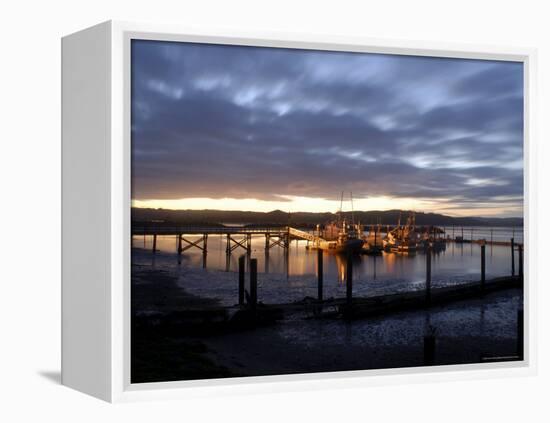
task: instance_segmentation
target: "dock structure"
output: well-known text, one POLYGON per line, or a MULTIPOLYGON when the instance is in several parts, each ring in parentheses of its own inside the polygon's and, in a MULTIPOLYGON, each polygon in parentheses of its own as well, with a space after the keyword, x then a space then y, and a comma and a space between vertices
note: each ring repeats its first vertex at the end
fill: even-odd
MULTIPOLYGON (((214 235, 225 236, 227 257, 236 251, 245 252, 249 257, 252 252, 252 237, 265 237, 265 253, 268 254, 271 249, 278 247, 288 252, 292 240, 307 240, 307 248, 314 250, 325 250, 334 251, 338 241, 324 239, 315 231, 309 232, 288 226, 251 227, 239 226, 178 226, 154 225, 146 224, 132 224, 132 236, 144 236, 144 248, 146 236, 152 237, 152 252, 158 252, 157 241, 158 236, 174 236, 176 240, 176 250, 179 255, 192 248, 199 249, 206 257, 208 250, 208 237, 214 235)), ((437 241, 491 245, 510 246, 512 250, 522 244, 513 239, 507 240, 494 240, 493 235, 494 228, 490 229, 490 240, 484 238, 476 239, 472 228, 468 239, 464 239, 464 227, 460 228, 461 236, 454 237, 456 227, 452 226, 453 237, 437 238, 437 241)), ((515 271, 513 262, 512 272, 513 276, 515 271)), ((443 227, 443 233, 447 232, 443 227)))
POLYGON ((294 239, 299 239, 306 240, 311 243, 310 248, 317 249, 329 249, 327 243, 329 242, 319 236, 292 227, 288 227, 288 232, 290 237, 294 239))
POLYGON ((266 253, 272 248, 277 246, 285 249, 289 248, 291 239, 306 239, 296 234, 290 235, 290 228, 286 226, 276 227, 240 227, 236 226, 216 227, 209 227, 159 226, 142 226, 132 225, 132 236, 149 236, 153 237, 153 252, 157 252, 157 236, 172 236, 176 237, 176 248, 178 255, 189 249, 194 248, 201 250, 205 256, 208 251, 208 236, 215 235, 225 236, 226 242, 226 254, 230 255, 237 250, 243 250, 249 256, 252 251, 252 236, 264 236, 266 253))
POLYGON ((307 240, 311 249, 330 249, 329 242, 318 236, 289 226, 271 227, 240 227, 236 226, 218 227, 190 227, 142 226, 132 225, 132 236, 151 236, 153 240, 153 252, 157 252, 157 236, 176 236, 176 250, 179 255, 188 249, 195 248, 201 250, 206 256, 208 248, 208 237, 212 235, 226 236, 226 254, 230 255, 237 250, 244 250, 248 256, 252 251, 252 237, 265 236, 265 247, 266 255, 273 247, 280 247, 287 251, 292 240, 307 240))
MULTIPOLYGON (((447 242, 481 244, 492 246, 511 246, 511 238, 505 238, 507 234, 511 233, 514 237, 518 230, 523 233, 523 227, 507 227, 495 228, 491 227, 487 228, 484 227, 480 228, 468 228, 462 227, 458 228, 454 226, 448 227, 442 226, 444 233, 449 234, 444 240, 447 242), (469 229, 470 235, 465 237, 464 235, 466 229, 469 229), (455 236, 455 232, 462 234, 455 236)), ((518 242, 517 238, 514 245, 523 244, 523 241, 518 242)))

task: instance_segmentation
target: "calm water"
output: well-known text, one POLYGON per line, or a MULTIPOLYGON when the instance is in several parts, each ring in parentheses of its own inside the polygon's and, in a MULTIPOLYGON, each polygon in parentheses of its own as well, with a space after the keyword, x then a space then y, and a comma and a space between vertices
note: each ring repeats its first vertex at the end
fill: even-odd
MULTIPOLYGON (((195 247, 184 252, 179 260, 176 251, 176 236, 159 236, 157 242, 158 254, 151 254, 152 237, 134 236, 133 263, 176 272, 180 285, 192 294, 219 299, 223 304, 230 305, 235 304, 237 297, 237 279, 238 257, 244 253, 244 249, 235 249, 228 261, 225 253, 226 245, 225 236, 210 235, 208 239, 208 254, 204 263, 202 252, 195 247)), ((259 284, 258 299, 266 303, 273 303, 300 300, 307 296, 317 297, 317 252, 306 249, 307 241, 293 241, 287 256, 282 248, 276 246, 271 249, 269 255, 265 254, 265 237, 252 237, 252 258, 258 259, 259 284)), ((426 256, 424 252, 419 252, 415 255, 402 255, 394 253, 385 253, 378 257, 362 255, 354 258, 354 295, 368 296, 386 293, 423 289, 425 282, 426 256)), ((480 279, 480 246, 476 244, 466 244, 448 243, 445 250, 432 255, 432 283, 434 287, 456 284, 480 279)), ((324 253, 324 286, 326 298, 345 296, 345 259, 338 255, 324 253)), ((511 275, 511 247, 486 245, 486 278, 511 275)), ((523 241, 521 229, 493 229, 493 241, 507 241, 513 236, 519 242, 523 241)), ((473 230, 474 239, 490 239, 490 228, 464 228, 464 239, 470 239, 473 230)), ((461 236, 461 228, 455 228, 455 236, 461 236)), ((198 240, 198 236, 188 235, 187 240, 198 240)), ((447 228, 447 235, 452 236, 452 229, 447 228)), ((516 273, 518 267, 516 251, 516 273)))
POLYGON ((523 228, 498 228, 476 227, 460 227, 456 226, 454 227, 450 226, 448 227, 443 227, 447 236, 451 237, 453 239, 458 236, 462 236, 466 240, 474 239, 475 240, 484 239, 487 241, 509 242, 511 238, 514 238, 515 242, 523 243, 523 228))

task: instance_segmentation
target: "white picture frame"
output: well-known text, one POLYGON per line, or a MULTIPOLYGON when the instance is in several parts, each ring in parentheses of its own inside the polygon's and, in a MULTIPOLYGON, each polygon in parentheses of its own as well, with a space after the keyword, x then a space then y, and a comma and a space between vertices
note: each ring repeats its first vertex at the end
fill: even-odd
POLYGON ((536 51, 524 48, 451 44, 445 43, 281 33, 243 32, 110 21, 67 36, 62 39, 62 315, 62 384, 110 402, 241 393, 249 393, 424 382, 532 375, 536 372, 536 258, 531 252, 535 244, 537 218, 534 192, 536 188, 534 118, 536 51), (361 52, 481 59, 520 61, 524 63, 524 179, 525 277, 524 298, 525 310, 525 358, 523 362, 510 362, 376 370, 188 381, 149 383, 134 385, 130 383, 130 311, 129 300, 130 276, 130 40, 134 38, 143 39, 361 52))

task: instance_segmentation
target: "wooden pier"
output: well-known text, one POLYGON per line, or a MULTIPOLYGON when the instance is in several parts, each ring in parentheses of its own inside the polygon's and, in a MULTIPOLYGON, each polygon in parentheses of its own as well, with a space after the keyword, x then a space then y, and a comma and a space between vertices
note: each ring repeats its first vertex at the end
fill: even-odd
POLYGON ((138 226, 132 225, 132 236, 152 237, 153 241, 152 251, 157 252, 157 236, 174 236, 176 240, 176 250, 178 255, 191 248, 200 249, 205 256, 208 251, 208 237, 212 235, 226 236, 226 254, 230 255, 237 250, 243 250, 250 256, 252 249, 252 237, 265 236, 265 250, 267 254, 273 247, 279 247, 288 250, 291 240, 305 240, 311 243, 311 248, 320 249, 329 249, 328 242, 318 236, 289 226, 271 227, 240 227, 236 226, 218 227, 186 227, 148 226, 138 226))
MULTIPOLYGON (((257 227, 227 226, 210 227, 206 226, 170 226, 150 224, 138 225, 132 223, 132 240, 135 236, 152 237, 152 251, 157 252, 157 236, 174 236, 176 240, 176 251, 180 255, 187 250, 193 248, 199 249, 206 256, 208 252, 208 237, 212 235, 225 236, 226 244, 226 253, 228 257, 237 250, 244 250, 249 256, 252 251, 252 237, 265 236, 265 251, 267 255, 272 248, 278 247, 288 251, 291 241, 296 240, 304 240, 308 242, 307 249, 334 251, 336 241, 328 241, 313 232, 308 232, 289 226, 257 227)), ((464 238, 464 228, 455 228, 441 227, 446 237, 441 235, 434 237, 434 241, 446 243, 463 243, 487 245, 510 246, 517 249, 523 248, 523 243, 515 241, 513 237, 509 240, 494 240, 493 233, 498 229, 490 229, 490 237, 475 238, 473 227, 470 231, 469 238, 464 238), (462 235, 455 236, 455 232, 462 235)))
POLYGON ((235 226, 229 227, 179 227, 175 226, 171 227, 163 226, 136 226, 132 225, 132 236, 149 236, 153 238, 153 252, 156 252, 157 236, 174 236, 176 240, 176 250, 179 255, 190 248, 195 248, 201 250, 205 256, 208 251, 208 236, 215 235, 225 236, 226 242, 226 254, 230 255, 236 250, 243 250, 250 256, 252 249, 252 236, 265 236, 265 250, 267 252, 274 247, 289 248, 290 241, 293 239, 305 239, 300 237, 295 234, 291 235, 289 227, 241 227, 235 226))

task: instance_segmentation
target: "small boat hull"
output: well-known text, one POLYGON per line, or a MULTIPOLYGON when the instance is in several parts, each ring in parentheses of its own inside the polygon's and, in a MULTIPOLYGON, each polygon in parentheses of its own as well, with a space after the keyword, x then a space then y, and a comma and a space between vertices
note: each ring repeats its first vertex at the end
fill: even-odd
POLYGON ((336 243, 334 250, 336 253, 348 254, 349 253, 360 253, 363 247, 363 241, 359 239, 349 239, 341 243, 336 243))
POLYGON ((417 244, 415 243, 403 243, 397 242, 395 243, 385 242, 384 247, 385 251, 406 254, 412 254, 416 253, 417 249, 417 244))
POLYGON ((371 255, 381 255, 384 249, 382 245, 374 245, 367 243, 369 242, 364 242, 363 247, 361 252, 364 254, 371 255))

